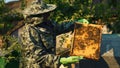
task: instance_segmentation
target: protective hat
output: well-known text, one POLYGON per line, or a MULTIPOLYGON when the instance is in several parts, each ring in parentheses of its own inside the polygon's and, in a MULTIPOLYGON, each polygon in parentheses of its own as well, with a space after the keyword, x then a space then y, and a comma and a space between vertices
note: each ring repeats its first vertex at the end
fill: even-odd
POLYGON ((29 15, 35 15, 42 14, 52 11, 56 8, 56 5, 50 4, 45 4, 42 0, 38 0, 33 2, 31 2, 33 3, 26 8, 25 7, 25 11, 24 9, 22 13, 23 13, 23 15, 31 16, 29 15))

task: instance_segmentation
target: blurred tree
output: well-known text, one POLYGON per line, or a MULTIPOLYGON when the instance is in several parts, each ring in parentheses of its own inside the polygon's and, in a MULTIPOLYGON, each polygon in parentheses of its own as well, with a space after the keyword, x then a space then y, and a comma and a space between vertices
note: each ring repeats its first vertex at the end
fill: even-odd
MULTIPOLYGON (((7 31, 8 31, 14 27, 14 25, 16 25, 17 24, 17 22, 15 23, 15 21, 18 21, 23 19, 23 17, 21 13, 19 13, 19 10, 18 11, 16 9, 12 9, 12 10, 8 7, 8 5, 5 4, 4 0, 0 0, 0 32, 1 32, 1 34, 6 34, 7 31)), ((19 4, 21 4, 21 7, 24 8, 24 2, 22 7, 22 3, 19 3, 19 4)), ((21 1, 24 1, 24 0, 21 1)), ((10 3, 11 4, 11 2, 10 3)), ((14 3, 12 5, 14 4, 14 3)), ((18 3, 18 2, 17 2, 18 3)), ((10 6, 10 5, 9 5, 10 6)), ((16 7, 15 8, 16 8, 16 7)), ((20 7, 19 8, 20 8, 20 7)))
POLYGON ((0 0, 0 29, 1 35, 4 31, 3 32, 4 24, 3 20, 4 14, 6 11, 5 7, 5 3, 4 0, 0 0))
MULTIPOLYGON (((100 19, 106 24, 111 21, 110 18, 115 16, 118 17, 120 16, 120 11, 119 13, 120 9, 118 8, 120 5, 120 1, 118 0, 43 0, 47 3, 57 4, 55 5, 57 5, 57 9, 52 13, 50 18, 52 19, 50 20, 53 20, 59 23, 61 23, 65 20, 77 20, 82 18, 86 18, 87 19, 92 23, 95 23, 91 21, 95 20, 99 20, 100 19)), ((6 10, 5 11, 4 7, 5 9, 4 0, 1 0, 0 5, 0 10, 3 10, 1 11, 0 11, 1 15, 0 13, 0 20, 1 22, 3 18, 8 21, 15 20, 13 17, 10 17, 14 15, 13 13, 13 15, 9 14, 5 17, 3 14, 4 14, 6 10)), ((21 0, 21 7, 23 10, 26 5, 28 1, 29 2, 28 0, 21 0)), ((29 0, 31 1, 33 0, 29 0)))

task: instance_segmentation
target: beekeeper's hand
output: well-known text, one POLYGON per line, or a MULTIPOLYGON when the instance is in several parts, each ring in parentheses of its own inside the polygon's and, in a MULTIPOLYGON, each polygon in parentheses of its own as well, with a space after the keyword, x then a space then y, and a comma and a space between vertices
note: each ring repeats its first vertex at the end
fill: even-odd
POLYGON ((69 64, 78 62, 83 59, 83 56, 71 56, 66 58, 64 57, 60 58, 60 63, 63 64, 69 64))
POLYGON ((89 24, 88 20, 84 19, 80 19, 76 21, 82 24, 89 24))

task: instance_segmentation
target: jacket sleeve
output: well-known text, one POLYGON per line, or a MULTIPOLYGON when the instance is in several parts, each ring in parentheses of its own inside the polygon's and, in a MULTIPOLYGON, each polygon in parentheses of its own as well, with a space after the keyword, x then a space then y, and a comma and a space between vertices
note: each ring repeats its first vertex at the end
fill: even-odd
POLYGON ((65 21, 67 22, 62 22, 61 24, 54 22, 54 28, 56 35, 70 31, 73 31, 74 27, 74 21, 65 21))
POLYGON ((33 28, 31 28, 31 27, 27 25, 22 31, 23 32, 20 32, 21 41, 23 45, 22 47, 23 49, 22 58, 24 59, 23 62, 22 67, 25 68, 49 68, 47 67, 52 68, 58 68, 60 64, 59 60, 60 58, 60 56, 56 56, 58 55, 48 53, 46 49, 42 43, 40 41, 39 35, 37 31, 33 28))

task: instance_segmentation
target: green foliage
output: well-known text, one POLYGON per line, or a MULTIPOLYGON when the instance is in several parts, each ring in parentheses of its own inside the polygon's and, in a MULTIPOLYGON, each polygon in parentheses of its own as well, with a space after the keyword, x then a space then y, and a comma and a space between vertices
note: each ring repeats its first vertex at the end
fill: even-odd
POLYGON ((9 52, 11 52, 11 50, 15 50, 19 52, 20 52, 20 48, 19 50, 20 46, 20 43, 19 45, 17 38, 9 36, 3 36, 3 42, 5 42, 4 45, 4 49, 8 51, 9 52))
MULTIPOLYGON (((115 1, 113 0, 107 0, 107 2, 104 0, 101 1, 103 2, 96 3, 95 4, 93 0, 43 0, 47 3, 55 4, 57 5, 57 9, 52 13, 50 19, 55 21, 59 23, 63 23, 63 21, 68 20, 72 21, 74 20, 78 20, 82 18, 88 19, 87 20, 91 23, 95 23, 91 21, 100 19, 106 24, 111 23, 111 20, 108 19, 111 18, 115 16, 117 16, 117 20, 113 22, 117 22, 120 21, 119 19, 120 17, 120 1, 116 0, 115 1)), ((17 12, 16 14, 16 11, 11 13, 12 12, 8 12, 11 10, 8 10, 5 6, 4 0, 1 0, 0 5, 0 32, 1 30, 5 30, 4 33, 13 27, 13 25, 11 25, 12 21, 16 21, 21 19, 23 18, 21 14, 20 16, 17 12), (2 26, 4 23, 4 27, 5 28, 1 29, 3 26, 2 26)), ((26 5, 26 4, 25 0, 22 0, 21 7, 21 9, 24 9, 26 5)), ((112 27, 114 30, 115 25, 114 27, 112 27)))
POLYGON ((50 1, 48 0, 47 1, 47 3, 53 3, 57 5, 57 9, 55 11, 51 16, 52 19, 60 23, 64 21, 65 20, 77 20, 83 18, 90 19, 88 18, 92 16, 94 11, 92 11, 93 7, 92 6, 92 0, 69 0, 63 1, 65 0, 61 0, 57 1, 59 0, 53 0, 55 1, 51 0, 50 1))
POLYGON ((8 67, 15 68, 19 68, 20 56, 21 52, 21 48, 20 44, 19 44, 17 39, 15 37, 7 36, 3 36, 3 40, 4 44, 2 50, 2 52, 0 56, 5 58, 6 63, 5 61, 6 67, 4 68, 10 68, 8 67))
POLYGON ((96 0, 92 1, 94 0, 46 0, 46 3, 50 3, 58 5, 57 6, 57 8, 51 16, 50 18, 53 20, 58 22, 59 23, 63 23, 64 20, 77 20, 83 18, 87 19, 90 23, 94 23, 94 21, 96 21, 101 20, 102 22, 102 24, 108 24, 106 25, 110 24, 112 27, 110 28, 114 31, 116 32, 114 33, 120 33, 120 28, 116 28, 116 26, 119 27, 119 23, 117 22, 120 22, 120 1, 116 0, 101 0, 103 1, 96 3, 98 2, 93 2, 96 0), (114 19, 112 18, 117 17, 114 19), (111 24, 112 23, 114 24, 111 24))
POLYGON ((18 21, 22 19, 23 19, 23 18, 22 14, 21 14, 14 10, 14 12, 12 9, 12 11, 8 9, 5 5, 4 0, 1 0, 0 3, 0 31, 3 35, 4 34, 9 30, 14 27, 14 24, 18 24, 13 21, 18 21), (14 23, 13 24, 13 22, 14 22, 14 23))
MULTIPOLYGON (((0 0, 0 10, 3 10, 5 8, 5 4, 4 0, 0 0)), ((5 10, 4 11, 0 11, 0 14, 2 14, 5 10)))
POLYGON ((0 26, 0 31, 4 34, 15 26, 16 23, 17 25, 17 21, 19 21, 23 19, 23 18, 22 14, 19 13, 15 11, 13 12, 9 11, 11 12, 7 12, 6 14, 3 14, 1 19, 0 26))

